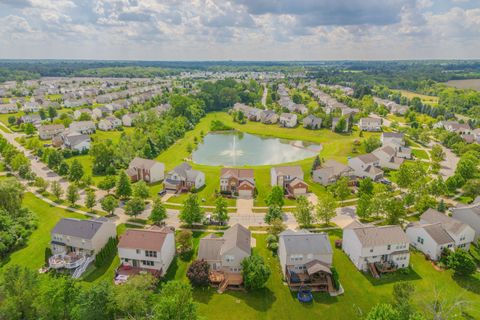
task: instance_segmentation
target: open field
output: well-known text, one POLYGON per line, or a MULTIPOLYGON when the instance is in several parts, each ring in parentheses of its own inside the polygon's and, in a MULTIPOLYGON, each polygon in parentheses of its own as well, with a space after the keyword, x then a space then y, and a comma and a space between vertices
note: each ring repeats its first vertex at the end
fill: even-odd
POLYGON ((480 91, 480 79, 466 79, 462 80, 451 80, 445 83, 448 86, 454 87, 460 89, 471 89, 475 90, 480 91))
POLYGON ((438 104, 438 97, 425 95, 409 91, 405 90, 398 90, 401 94, 409 99, 411 99, 415 97, 419 97, 424 104, 428 104, 433 106, 438 104))

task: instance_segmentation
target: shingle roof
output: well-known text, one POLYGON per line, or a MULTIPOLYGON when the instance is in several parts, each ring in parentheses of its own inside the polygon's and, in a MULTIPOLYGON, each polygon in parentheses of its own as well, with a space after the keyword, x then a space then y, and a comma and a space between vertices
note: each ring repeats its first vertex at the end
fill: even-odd
POLYGON ((172 232, 169 228, 164 228, 159 230, 157 229, 150 230, 134 229, 127 229, 125 233, 121 237, 118 244, 118 248, 141 249, 155 251, 161 251, 162 248, 167 235, 167 234, 172 232))
POLYGON ((434 224, 425 225, 421 226, 432 238, 436 243, 440 245, 455 242, 443 227, 441 223, 436 223, 434 224))
POLYGON ((374 162, 379 161, 378 157, 371 153, 367 153, 359 156, 357 158, 366 164, 374 162))
POLYGON ((331 245, 327 233, 312 233, 307 230, 300 230, 296 232, 289 229, 283 232, 278 236, 283 240, 285 247, 287 255, 296 254, 315 254, 313 255, 332 254, 332 251, 331 245))
POLYGON ((221 177, 223 178, 227 178, 231 176, 235 177, 239 179, 253 179, 254 177, 254 170, 252 169, 247 169, 227 168, 222 168, 221 171, 221 177))
POLYGON ((467 227, 467 225, 440 212, 431 208, 430 208, 420 216, 420 219, 432 224, 435 223, 441 223, 444 228, 449 232, 456 234, 460 233, 463 229, 467 227))
POLYGON ((141 157, 136 157, 130 162, 129 167, 130 168, 134 168, 151 169, 155 164, 159 163, 159 162, 149 159, 139 158, 141 157))
POLYGON ((89 239, 93 238, 104 222, 96 220, 82 220, 70 218, 63 218, 56 224, 52 231, 52 234, 58 234, 85 239, 89 239))
POLYGON ((275 167, 273 168, 277 175, 277 176, 286 175, 294 177, 302 177, 303 175, 303 171, 301 167, 299 166, 278 166, 280 167, 275 167))
POLYGON ((373 226, 364 226, 356 228, 354 227, 353 229, 359 240, 364 247, 370 247, 387 245, 391 244, 408 243, 409 241, 406 235, 400 226, 383 226, 379 227, 373 226))
POLYGON ((249 255, 251 254, 251 232, 240 224, 236 224, 224 232, 223 236, 219 237, 214 234, 211 234, 205 237, 200 240, 198 255, 198 259, 201 259, 209 261, 216 260, 221 260, 221 256, 233 248, 237 247, 249 255))

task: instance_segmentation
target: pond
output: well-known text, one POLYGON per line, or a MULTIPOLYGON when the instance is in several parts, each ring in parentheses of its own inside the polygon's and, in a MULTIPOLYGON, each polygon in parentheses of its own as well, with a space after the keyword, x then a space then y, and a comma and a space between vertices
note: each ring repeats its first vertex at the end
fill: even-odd
POLYGON ((192 159, 194 163, 206 165, 240 166, 247 165, 255 166, 260 165, 271 165, 296 161, 308 158, 313 157, 319 153, 322 147, 316 144, 295 140, 289 140, 263 136, 259 136, 240 132, 228 132, 224 133, 211 133, 205 136, 204 140, 192 154, 192 159))

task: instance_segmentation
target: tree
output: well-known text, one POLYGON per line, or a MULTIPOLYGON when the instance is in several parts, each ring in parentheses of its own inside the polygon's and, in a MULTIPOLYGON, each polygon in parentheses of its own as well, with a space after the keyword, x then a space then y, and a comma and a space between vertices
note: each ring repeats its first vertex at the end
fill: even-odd
POLYGON ((17 120, 15 116, 9 116, 8 118, 8 122, 10 126, 14 126, 12 125, 16 124, 17 120))
POLYGON ((9 178, 0 180, 0 209, 4 209, 7 213, 8 212, 14 213, 20 210, 24 194, 24 188, 22 184, 18 180, 14 178, 9 178))
POLYGON ((187 271, 187 276, 193 286, 207 286, 209 283, 209 276, 210 266, 207 261, 203 260, 194 260, 190 265, 187 271))
POLYGON ((33 134, 34 132, 35 134, 35 128, 33 124, 31 123, 25 123, 23 127, 23 132, 24 130, 25 134, 29 136, 33 134))
POLYGON ((371 216, 371 202, 372 196, 368 194, 361 194, 358 201, 357 205, 356 214, 361 218, 365 219, 371 216))
POLYGON ((249 290, 262 288, 265 284, 270 276, 271 272, 269 266, 265 264, 263 258, 260 256, 255 254, 246 258, 241 262, 242 268, 242 273, 245 287, 249 290))
POLYGON ((277 220, 283 220, 283 212, 281 208, 275 205, 270 205, 266 214, 264 217, 264 219, 265 223, 270 224, 271 224, 272 221, 277 220))
POLYGON ((83 177, 84 171, 83 167, 80 162, 76 159, 71 163, 71 164, 69 172, 69 180, 75 182, 77 182, 83 177))
POLYGON ((192 287, 187 283, 182 281, 173 281, 169 281, 163 285, 159 299, 154 309, 153 320, 164 320, 181 319, 198 320, 197 310, 197 306, 193 300, 192 295, 192 287))
POLYGON ((294 214, 298 224, 300 225, 307 226, 311 225, 313 222, 313 213, 312 215, 313 207, 312 205, 305 196, 299 196, 296 201, 297 202, 296 207, 294 214))
POLYGON ((449 254, 447 258, 447 266, 453 269, 456 275, 464 276, 468 276, 475 273, 477 267, 475 262, 472 257, 468 252, 458 248, 455 252, 449 254))
POLYGON ((144 274, 139 274, 129 278, 127 282, 114 288, 114 297, 116 310, 127 319, 145 319, 150 313, 151 307, 156 300, 155 296, 152 289, 156 285, 156 280, 149 272, 144 274))
POLYGON ((403 218, 406 216, 406 212, 405 207, 403 201, 396 198, 391 197, 387 202, 385 209, 386 219, 388 224, 393 224, 391 225, 397 224, 401 221, 399 220, 403 218))
POLYGON ((395 284, 393 288, 393 296, 395 303, 395 308, 399 313, 399 320, 409 320, 412 314, 414 314, 414 309, 411 303, 411 299, 413 295, 415 290, 415 286, 410 282, 401 282, 395 284))
POLYGON ((378 304, 372 308, 365 318, 367 320, 398 320, 400 315, 399 315, 398 311, 393 308, 392 306, 393 305, 381 303, 383 304, 378 304))
POLYGON ((98 183, 98 187, 102 190, 107 191, 108 195, 110 193, 111 189, 113 189, 114 188, 116 184, 116 180, 115 176, 106 176, 103 180, 98 183))
POLYGON ((51 184, 50 189, 52 193, 55 197, 57 200, 57 201, 61 199, 62 196, 64 191, 60 184, 57 180, 53 180, 51 184))
POLYGON ((118 207, 119 203, 118 199, 111 195, 108 195, 101 200, 101 205, 102 209, 112 215, 114 214, 114 210, 118 207))
MULTIPOLYGON (((68 174, 69 170, 69 166, 65 161, 61 161, 58 167, 58 174, 62 176, 64 176, 68 174)), ((50 161, 50 156, 49 159, 50 161)), ((49 166, 50 168, 50 165, 49 166)))
POLYGON ((440 162, 444 160, 445 156, 445 153, 440 145, 436 144, 432 147, 430 153, 432 161, 436 162, 440 162))
POLYGON ((374 136, 370 136, 372 137, 367 138, 363 143, 365 147, 365 151, 368 153, 369 153, 380 147, 381 147, 382 144, 379 138, 374 136))
POLYGON ((0 308, 0 319, 18 320, 29 319, 37 319, 34 305, 34 301, 38 294, 38 273, 29 268, 16 265, 12 265, 7 267, 3 272, 2 277, 2 281, 0 284, 0 295, 1 299, 0 308))
POLYGON ((195 194, 190 194, 186 200, 185 199, 184 205, 181 211, 179 216, 180 220, 190 226, 196 223, 200 223, 204 215, 204 211, 200 206, 197 195, 195 194))
POLYGON ((70 205, 75 206, 76 203, 79 199, 79 191, 77 186, 73 184, 70 184, 67 189, 67 200, 72 204, 70 205))
POLYGON ((346 199, 351 193, 349 187, 349 180, 347 177, 343 177, 338 180, 335 183, 332 187, 334 195, 339 199, 342 201, 346 199))
POLYGON ((342 116, 338 121, 335 126, 334 130, 338 133, 342 133, 347 131, 347 122, 345 118, 345 117, 342 116))
POLYGON ((465 195, 470 197, 473 198, 474 198, 480 194, 480 179, 469 179, 465 184, 462 189, 463 189, 465 195))
POLYGON ((282 208, 284 204, 284 191, 282 187, 278 186, 274 186, 271 191, 267 197, 265 201, 267 205, 272 206, 276 206, 280 208, 282 208))
POLYGON ((37 311, 38 319, 74 319, 74 310, 77 303, 78 295, 80 294, 81 290, 80 284, 70 277, 65 277, 45 276, 40 278, 39 293, 34 304, 37 311))
POLYGON ((117 197, 122 198, 127 198, 131 196, 132 195, 132 191, 130 179, 127 174, 123 171, 121 171, 118 178, 116 186, 116 193, 117 197))
POLYGON ((447 208, 446 209, 446 205, 443 199, 441 199, 437 206, 437 210, 441 212, 445 212, 447 208))
POLYGON ((321 161, 319 156, 317 155, 314 159, 312 166, 311 173, 315 170, 319 168, 321 165, 321 161))
POLYGON ((188 230, 182 230, 176 235, 176 239, 177 249, 179 253, 184 253, 189 251, 192 250, 192 231, 188 230))
POLYGON ((228 221, 229 219, 228 211, 227 206, 227 201, 222 197, 218 197, 215 202, 215 208, 213 212, 213 218, 218 222, 223 223, 228 221))
POLYGON ((53 119, 57 116, 57 112, 55 108, 51 106, 48 109, 48 115, 51 121, 53 121, 53 119))
POLYGON ((40 177, 36 177, 34 182, 34 186, 38 188, 38 192, 41 193, 45 192, 49 185, 48 181, 40 177))
POLYGON ((80 293, 77 300, 78 302, 74 309, 75 319, 104 320, 113 320, 115 311, 114 305, 115 305, 112 285, 107 281, 105 281, 80 291, 80 293))
POLYGON ((125 206, 125 210, 126 214, 136 217, 139 214, 144 210, 145 210, 145 204, 143 199, 137 197, 133 197, 128 201, 127 202, 125 206))
POLYGON ((150 195, 150 193, 147 184, 142 180, 139 181, 133 185, 133 196, 136 197, 143 199, 147 199, 150 195))
POLYGON ((153 224, 158 226, 163 224, 163 222, 167 217, 167 212, 166 208, 162 205, 161 199, 157 198, 154 201, 149 219, 152 220, 153 224))
POLYGON ((329 192, 326 193, 326 194, 321 197, 319 197, 319 200, 316 206, 316 214, 318 219, 326 224, 329 224, 331 219, 336 216, 336 210, 337 204, 333 195, 329 192))
POLYGON ((86 194, 86 198, 85 205, 91 212, 93 208, 96 204, 96 196, 94 191, 92 190, 88 190, 86 194))
POLYGON ((374 187, 372 179, 368 177, 364 178, 365 179, 360 180, 359 187, 359 194, 363 194, 372 195, 373 193, 374 187))

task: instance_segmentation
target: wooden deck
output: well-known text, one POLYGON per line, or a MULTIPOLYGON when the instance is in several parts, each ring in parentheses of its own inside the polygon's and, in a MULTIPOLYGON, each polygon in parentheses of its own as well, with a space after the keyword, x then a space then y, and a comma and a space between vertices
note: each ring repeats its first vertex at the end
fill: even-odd
POLYGON ((211 271, 209 277, 210 283, 214 286, 218 286, 218 293, 222 293, 230 287, 240 287, 243 283, 243 276, 239 273, 231 273, 220 271, 211 271))

